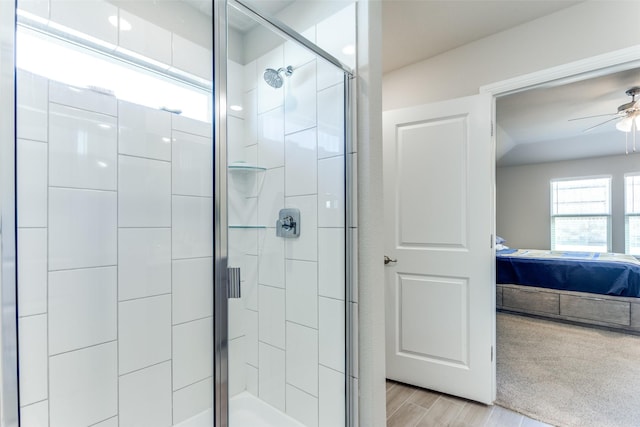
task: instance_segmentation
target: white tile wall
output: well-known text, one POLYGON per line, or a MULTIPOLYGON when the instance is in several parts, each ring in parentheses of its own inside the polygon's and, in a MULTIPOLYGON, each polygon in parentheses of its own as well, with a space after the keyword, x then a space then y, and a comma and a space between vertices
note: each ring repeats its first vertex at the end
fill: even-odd
POLYGON ((17 221, 19 227, 47 227, 47 215, 48 149, 48 144, 40 142, 19 139, 17 143, 17 221))
POLYGON ((92 425, 117 415, 117 390, 118 386, 117 373, 117 344, 113 342, 55 356, 50 358, 50 427, 83 427, 92 425))
POLYGON ((275 70, 285 66, 284 61, 284 57, 283 46, 281 45, 256 60, 258 82, 257 86, 258 110, 258 114, 268 111, 283 105, 284 96, 284 87, 274 88, 266 84, 262 79, 263 74, 268 67, 275 70))
POLYGON ((42 77, 19 69, 16 74, 17 82, 17 110, 16 114, 17 134, 18 138, 39 141, 47 141, 48 129, 48 80, 42 77))
POLYGON ((43 18, 48 19, 49 15, 49 0, 21 0, 19 5, 19 9, 25 11, 43 18))
POLYGON ((149 426, 168 427, 172 425, 171 362, 166 362, 119 377, 119 427, 126 427, 149 426))
POLYGON ((285 391, 285 351, 271 346, 264 343, 260 343, 259 352, 260 356, 259 365, 259 377, 258 381, 259 389, 259 397, 267 403, 284 412, 286 404, 285 391))
POLYGON ((49 153, 49 186, 83 188, 105 190, 116 190, 117 182, 117 119, 111 116, 55 104, 50 104, 49 153))
POLYGON ((259 330, 259 340, 272 346, 285 349, 285 290, 268 286, 259 285, 259 312, 258 316, 259 330))
POLYGON ((310 129, 287 135, 285 139, 285 194, 288 198, 290 196, 316 194, 317 190, 317 156, 316 127, 310 129))
POLYGON ((119 29, 119 45, 124 48, 130 50, 166 64, 170 64, 172 59, 171 44, 171 32, 124 10, 119 9, 120 19, 132 24, 130 30, 124 30, 121 26, 119 29))
POLYGON ((68 270, 49 272, 48 308, 49 312, 49 353, 53 355, 118 339, 117 338, 117 267, 104 267, 99 268, 68 270))
POLYGON ((18 274, 20 279, 20 283, 18 289, 18 316, 28 316, 36 314, 46 313, 47 309, 47 228, 24 228, 18 230, 18 274))
POLYGON ((246 352, 245 347, 245 341, 244 336, 229 340, 229 358, 228 362, 229 386, 229 396, 232 397, 244 391, 246 386, 245 371, 245 356, 246 352))
POLYGON ((299 325, 291 322, 287 322, 287 342, 293 344, 287 346, 286 353, 286 382, 314 396, 318 396, 318 330, 299 325))
POLYGON ((320 365, 319 370, 319 425, 322 427, 339 427, 345 425, 345 406, 344 404, 346 396, 345 387, 345 375, 320 365))
POLYGON ((25 406, 44 400, 48 398, 48 364, 47 341, 47 316, 43 314, 19 319, 19 346, 20 350, 19 354, 20 374, 20 405, 25 406))
POLYGON ((280 287, 285 287, 285 276, 284 257, 285 253, 284 246, 284 242, 282 238, 278 238, 275 234, 275 229, 259 230, 258 245, 258 260, 259 264, 258 277, 258 284, 280 287))
MULTIPOLYGON (((315 54, 299 44, 292 41, 288 41, 284 43, 284 59, 286 64, 296 67, 306 64, 316 58, 315 54)), ((300 34, 305 38, 314 43, 316 40, 316 29, 314 25, 300 34)))
MULTIPOLYGON (((245 145, 249 146, 257 143, 258 133, 257 95, 257 90, 255 88, 244 93, 243 97, 244 115, 245 120, 244 139, 245 145)), ((253 62, 253 66, 255 67, 255 62, 253 62)), ((255 83, 255 77, 252 81, 255 83)))
POLYGON ((178 131, 192 134, 210 138, 212 134, 212 124, 196 120, 183 116, 172 114, 172 128, 174 131, 178 131))
POLYGON ((260 225, 264 225, 268 227, 274 227, 277 219, 279 210, 283 208, 284 204, 284 168, 277 168, 265 171, 264 182, 258 200, 258 221, 260 225))
POLYGON ((116 230, 117 212, 117 192, 55 188, 49 188, 49 270, 54 270, 115 265, 117 261, 117 234, 116 230))
POLYGON ((284 166, 285 157, 284 150, 284 110, 280 106, 271 110, 262 113, 257 116, 257 133, 258 155, 258 161, 260 166, 268 168, 274 168, 284 166))
POLYGON ((47 400, 26 406, 20 408, 20 421, 22 426, 27 427, 49 427, 49 408, 48 401, 47 400))
POLYGON ((317 100, 318 104, 317 114, 318 126, 318 158, 326 158, 344 154, 344 104, 343 100, 344 88, 343 84, 338 84, 318 92, 318 96, 317 100))
POLYGON ((171 164, 167 162, 120 155, 118 165, 119 174, 118 179, 118 226, 123 227, 171 227, 171 164))
POLYGON ((162 295, 154 297, 144 298, 119 303, 118 323, 119 335, 119 372, 122 374, 153 365, 171 359, 171 295, 162 295))
POLYGON ((172 297, 173 299, 172 307, 173 313, 172 319, 174 325, 214 315, 213 314, 213 258, 199 258, 173 261, 172 277, 173 289, 172 297))
POLYGON ((212 376, 213 354, 212 356, 213 340, 213 318, 205 318, 173 327, 173 386, 174 390, 180 389, 212 376))
POLYGON ((212 51, 191 41, 177 35, 173 34, 172 52, 173 66, 178 69, 186 71, 204 79, 212 80, 212 51))
POLYGON ((259 321, 258 311, 246 310, 245 313, 245 325, 246 357, 246 362, 256 368, 258 367, 258 359, 259 327, 258 329, 259 321))
POLYGON ((92 426, 90 427, 119 427, 118 422, 119 424, 119 420, 118 417, 113 417, 109 419, 99 423, 92 426))
POLYGON ((326 89, 326 88, 337 84, 344 81, 344 73, 332 64, 321 58, 317 58, 317 89, 319 90, 326 89))
POLYGON ((348 6, 324 20, 316 25, 316 42, 318 46, 330 53, 349 67, 355 68, 355 54, 348 54, 344 48, 348 46, 355 47, 356 39, 356 28, 354 24, 356 17, 355 1, 348 5, 348 6), (335 31, 338 27, 341 31, 335 31))
POLYGON ((250 365, 246 365, 246 390, 255 396, 258 396, 259 393, 258 388, 258 369, 250 365))
POLYGON ((245 255, 243 258, 243 262, 241 268, 241 286, 242 298, 245 308, 256 310, 258 309, 258 256, 250 255, 245 255))
POLYGON ((119 153, 124 154, 160 160, 171 161, 171 114, 165 111, 150 108, 119 100, 118 106, 119 134, 118 132, 119 153))
POLYGON ((244 107, 243 103, 244 87, 244 69, 241 64, 228 59, 227 62, 227 107, 236 106, 241 106, 243 109, 239 111, 228 108, 228 115, 240 118, 244 118, 244 107))
POLYGON ((109 16, 118 15, 118 8, 111 4, 101 0, 88 0, 80 2, 65 0, 50 0, 50 12, 51 20, 73 29, 114 45, 117 44, 117 28, 111 25, 108 20, 109 16))
POLYGON ((290 259, 316 261, 318 258, 318 239, 317 216, 317 197, 315 194, 309 196, 287 197, 285 202, 287 208, 296 208, 300 210, 300 237, 293 239, 285 239, 286 258, 290 259))
POLYGON ((318 301, 317 272, 318 266, 316 262, 286 260, 286 297, 287 301, 286 310, 286 318, 287 320, 311 327, 318 328, 318 301))
POLYGON ((120 228, 118 232, 118 297, 120 301, 137 298, 163 294, 171 292, 171 230, 167 228, 120 228))
POLYGON ((345 298, 345 232, 344 228, 320 228, 318 231, 318 261, 320 266, 331 266, 331 268, 319 268, 318 273, 318 283, 319 295, 344 300, 345 298))
POLYGON ((201 257, 209 257, 213 256, 213 244, 212 240, 213 232, 213 199, 209 198, 182 196, 172 196, 172 217, 173 221, 172 234, 172 255, 173 259, 177 259, 201 257))
POLYGON ((255 164, 255 162, 248 162, 245 156, 244 125, 244 120, 240 118, 229 115, 227 121, 227 135, 228 139, 227 150, 227 154, 228 164, 231 165, 237 163, 244 163, 255 164))
POLYGON ((210 138, 195 135, 177 131, 173 131, 172 156, 172 194, 212 197, 213 171, 212 164, 213 160, 212 143, 210 138))
POLYGON ((344 301, 321 297, 319 299, 319 363, 340 372, 345 372, 345 305, 344 301))
POLYGON ((344 227, 344 208, 344 156, 338 156, 327 159, 319 160, 318 165, 318 227, 344 227))
POLYGON ((212 378, 208 378, 204 380, 176 391, 173 394, 173 421, 174 425, 179 423, 212 407, 213 395, 212 393, 213 389, 212 378))
POLYGON ((284 102, 285 110, 285 134, 288 134, 312 127, 316 125, 316 63, 313 61, 296 68, 291 76, 285 77, 285 82, 284 86, 285 90, 284 102))
POLYGON ((308 394, 291 385, 287 384, 286 389, 286 413, 300 422, 307 427, 318 427, 318 398, 308 394))
MULTIPOLYGON (((117 101, 115 97, 103 94, 89 89, 81 88, 53 81, 49 82, 49 102, 64 105, 84 110, 115 116, 117 115, 117 101)), ((86 4, 90 4, 93 0, 89 0, 86 4)), ((56 1, 65 1, 63 0, 53 0, 56 1)))

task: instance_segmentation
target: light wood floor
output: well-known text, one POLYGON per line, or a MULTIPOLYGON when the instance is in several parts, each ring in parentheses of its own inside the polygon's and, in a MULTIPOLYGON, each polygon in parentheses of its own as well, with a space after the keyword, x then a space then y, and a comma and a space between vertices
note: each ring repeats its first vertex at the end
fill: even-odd
POLYGON ((517 413, 498 406, 487 406, 478 403, 396 382, 387 380, 387 390, 386 394, 387 406, 387 427, 532 427, 552 427, 547 424, 532 419, 517 413))

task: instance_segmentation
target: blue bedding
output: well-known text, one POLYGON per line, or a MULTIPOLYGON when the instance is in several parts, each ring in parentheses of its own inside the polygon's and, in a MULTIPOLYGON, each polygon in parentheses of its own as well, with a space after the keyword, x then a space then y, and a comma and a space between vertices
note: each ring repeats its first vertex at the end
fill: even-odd
POLYGON ((510 284, 525 285, 563 290, 630 297, 640 297, 640 262, 631 256, 620 254, 606 254, 586 252, 566 252, 516 249, 505 249, 496 252, 496 278, 498 284, 510 284))

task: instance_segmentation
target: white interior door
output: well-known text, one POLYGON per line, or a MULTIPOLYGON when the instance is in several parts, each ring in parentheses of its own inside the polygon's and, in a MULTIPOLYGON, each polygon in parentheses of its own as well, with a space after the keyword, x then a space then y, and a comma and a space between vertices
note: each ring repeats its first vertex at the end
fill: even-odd
POLYGON ((494 156, 491 134, 491 97, 486 94, 432 104, 384 112, 385 254, 396 261, 386 265, 386 348, 387 378, 491 404, 495 398, 495 364, 493 360, 495 336, 495 256, 492 241, 494 224, 493 205, 494 156))

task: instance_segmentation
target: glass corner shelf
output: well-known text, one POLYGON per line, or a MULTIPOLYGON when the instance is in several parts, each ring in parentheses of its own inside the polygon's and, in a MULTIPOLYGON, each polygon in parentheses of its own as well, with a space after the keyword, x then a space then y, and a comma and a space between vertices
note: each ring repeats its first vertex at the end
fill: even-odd
POLYGON ((228 166, 228 168, 230 172, 236 171, 241 172, 258 172, 265 171, 268 169, 267 168, 254 165, 246 164, 232 164, 228 166))
POLYGON ((229 225, 228 228, 233 229, 264 229, 267 227, 263 225, 229 225))

